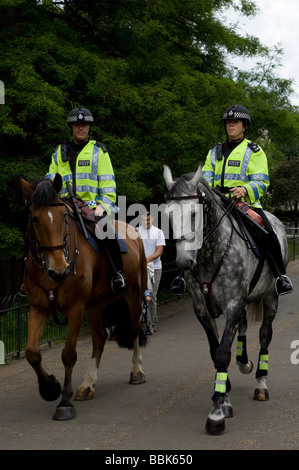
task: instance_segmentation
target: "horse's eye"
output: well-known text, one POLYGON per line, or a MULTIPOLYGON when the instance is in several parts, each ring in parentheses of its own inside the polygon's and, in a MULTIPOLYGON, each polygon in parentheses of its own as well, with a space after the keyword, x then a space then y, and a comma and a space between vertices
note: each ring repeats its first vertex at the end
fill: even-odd
POLYGON ((38 223, 38 219, 35 215, 32 219, 34 223, 38 223))

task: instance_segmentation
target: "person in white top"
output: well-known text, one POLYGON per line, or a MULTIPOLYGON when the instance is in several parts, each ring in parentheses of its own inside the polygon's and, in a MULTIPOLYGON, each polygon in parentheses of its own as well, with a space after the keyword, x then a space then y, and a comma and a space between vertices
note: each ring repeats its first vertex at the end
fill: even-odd
POLYGON ((148 265, 148 277, 150 281, 148 284, 148 289, 150 292, 151 299, 149 303, 148 314, 149 333, 152 334, 156 331, 158 318, 157 315, 157 294, 162 273, 162 265, 161 258, 163 251, 163 247, 166 245, 165 238, 163 231, 152 224, 154 219, 150 212, 146 211, 141 217, 141 226, 136 228, 140 234, 144 244, 145 254, 148 265))

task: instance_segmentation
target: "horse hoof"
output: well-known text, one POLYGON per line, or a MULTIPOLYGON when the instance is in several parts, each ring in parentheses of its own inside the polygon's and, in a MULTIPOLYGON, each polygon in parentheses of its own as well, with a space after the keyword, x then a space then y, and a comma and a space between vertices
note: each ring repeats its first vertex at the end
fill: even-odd
POLYGON ((225 418, 232 418, 233 416, 233 409, 231 405, 226 405, 224 404, 222 408, 222 410, 224 414, 225 418))
POLYGON ((230 400, 228 394, 226 394, 224 400, 222 407, 222 411, 224 415, 225 418, 232 418, 233 416, 233 408, 230 402, 230 400))
POLYGON ((61 393, 61 386, 59 382, 56 379, 54 375, 49 375, 47 381, 40 381, 39 384, 39 390, 41 397, 47 401, 54 401, 60 397, 61 393))
POLYGON ((262 388, 256 388, 254 392, 254 400, 261 401, 267 401, 270 399, 269 394, 269 393, 268 389, 262 388))
POLYGON ((219 420, 213 420, 209 418, 208 417, 205 428, 208 434, 213 435, 222 435, 225 430, 225 420, 224 418, 219 420))
POLYGON ((242 364, 241 362, 237 361, 237 364, 241 373, 246 374, 248 374, 252 372, 254 366, 251 360, 249 360, 247 364, 242 364))
POLYGON ((75 408, 71 405, 69 406, 58 406, 53 416, 53 420, 59 421, 63 421, 70 420, 74 418, 76 414, 76 412, 75 408))
POLYGON ((81 390, 79 388, 74 398, 74 400, 79 401, 83 401, 90 400, 93 398, 94 394, 94 390, 89 387, 86 387, 88 388, 81 390))
POLYGON ((129 383, 132 384, 142 384, 146 382, 145 375, 143 372, 139 371, 137 372, 131 372, 130 376, 130 380, 129 383))

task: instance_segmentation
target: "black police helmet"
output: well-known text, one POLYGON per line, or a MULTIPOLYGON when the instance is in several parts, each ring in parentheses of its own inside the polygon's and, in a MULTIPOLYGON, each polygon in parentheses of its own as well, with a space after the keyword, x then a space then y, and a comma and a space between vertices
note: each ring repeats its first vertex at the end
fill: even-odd
POLYGON ((246 128, 248 128, 251 120, 249 112, 244 106, 238 105, 233 105, 226 109, 226 110, 222 118, 225 125, 227 120, 234 119, 242 120, 246 128))
POLYGON ((76 123, 82 123, 82 122, 90 124, 91 125, 91 127, 94 122, 93 116, 91 112, 86 108, 74 108, 69 114, 67 120, 69 126, 76 123))

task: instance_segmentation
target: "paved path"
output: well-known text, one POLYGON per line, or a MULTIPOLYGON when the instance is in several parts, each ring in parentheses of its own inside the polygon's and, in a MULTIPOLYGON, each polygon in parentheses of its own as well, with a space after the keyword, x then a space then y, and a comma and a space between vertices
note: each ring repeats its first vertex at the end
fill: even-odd
MULTIPOLYGON (((134 386, 128 384, 131 361, 131 352, 119 349, 114 341, 107 342, 100 370, 100 375, 94 399, 88 402, 75 402, 77 417, 70 422, 56 422, 51 419, 58 402, 47 403, 39 397, 35 374, 24 359, 12 361, 9 366, 0 366, 0 450, 82 450, 86 449, 112 451, 123 450, 176 451, 215 449, 239 450, 299 449, 299 401, 298 396, 299 366, 291 363, 291 343, 299 338, 299 260, 290 263, 288 272, 294 282, 295 292, 280 299, 279 311, 274 323, 274 334, 269 354, 270 360, 268 383, 271 401, 262 403, 253 401, 253 391, 255 387, 254 372, 248 376, 241 375, 232 359, 229 371, 232 384, 231 400, 234 408, 234 417, 226 421, 226 433, 221 436, 208 436, 204 429, 207 416, 211 408, 211 397, 214 373, 209 354, 206 336, 194 315, 190 299, 186 298, 158 308, 160 319, 157 333, 150 338, 150 343, 143 351, 143 364, 147 379, 146 385, 134 386)), ((80 384, 91 352, 90 337, 84 334, 78 342, 78 361, 74 371, 74 390, 80 384)), ((49 372, 54 374, 62 383, 64 371, 60 359, 62 345, 58 344, 43 350, 43 360, 49 372)), ((259 324, 249 324, 248 335, 249 356, 256 366, 259 348, 258 335, 259 324)), ((219 321, 221 331, 224 318, 219 321)))

